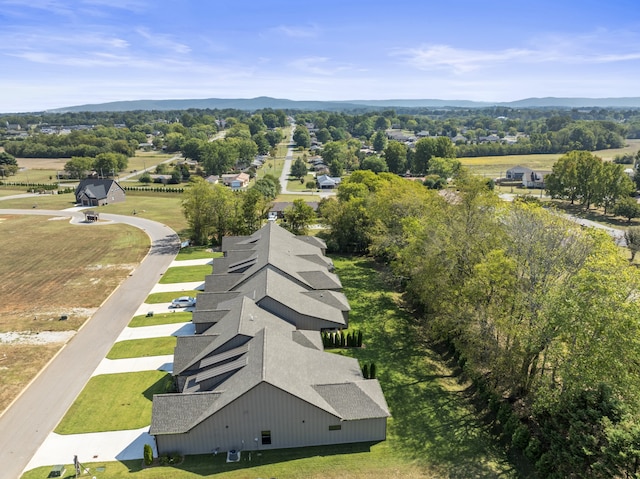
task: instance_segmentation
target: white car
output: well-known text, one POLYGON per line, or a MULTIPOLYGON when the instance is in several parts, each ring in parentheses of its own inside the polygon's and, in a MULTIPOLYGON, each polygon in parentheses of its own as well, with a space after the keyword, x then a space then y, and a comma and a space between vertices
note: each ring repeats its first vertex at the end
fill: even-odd
POLYGON ((182 308, 191 307, 195 306, 196 302, 196 298, 188 296, 184 296, 174 299, 171 303, 170 308, 182 308))

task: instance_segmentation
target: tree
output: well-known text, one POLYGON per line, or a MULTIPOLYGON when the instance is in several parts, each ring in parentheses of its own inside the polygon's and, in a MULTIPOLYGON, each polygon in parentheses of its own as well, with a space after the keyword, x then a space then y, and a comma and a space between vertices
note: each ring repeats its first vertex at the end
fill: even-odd
POLYGON ((379 152, 383 151, 386 147, 388 142, 386 134, 384 130, 378 130, 373 136, 372 141, 372 145, 375 151, 379 152))
POLYGON ((311 139, 308 131, 306 127, 299 125, 297 125, 293 135, 293 139, 297 147, 309 148, 311 145, 311 139))
POLYGON ((460 161, 454 158, 448 158, 432 157, 429 162, 429 166, 427 172, 430 175, 436 175, 445 180, 453 177, 460 169, 461 165, 460 161))
POLYGON ((304 178, 307 174, 307 168, 306 163, 302 159, 298 157, 293 164, 291 168, 291 175, 295 178, 300 179, 304 178))
POLYGON ((591 154, 586 152, 571 151, 558 159, 554 164, 552 168, 552 173, 545 178, 546 190, 551 197, 569 200, 573 204, 579 197, 579 185, 578 164, 582 156, 591 154))
POLYGON ((14 156, 6 152, 2 151, 0 154, 0 171, 2 174, 2 176, 14 175, 18 170, 18 166, 17 161, 14 156))
POLYGON ((307 204, 303 199, 296 199, 291 206, 285 209, 284 214, 285 222, 284 227, 296 235, 304 235, 308 232, 308 227, 315 218, 315 212, 312 207, 307 204))
POLYGON ((640 249, 640 226, 635 226, 633 227, 629 227, 625 232, 624 236, 626 241, 627 247, 630 251, 631 255, 630 262, 634 261, 635 256, 640 249))
POLYGON ((406 145, 395 140, 388 141, 387 147, 384 150, 384 155, 386 163, 390 172, 398 174, 403 174, 406 172, 407 154, 407 149, 406 145))
POLYGON ((432 157, 449 158, 455 158, 455 146, 448 137, 438 137, 434 138, 423 138, 417 141, 415 145, 414 163, 412 169, 412 173, 417 174, 425 174, 429 168, 429 162, 432 157))
POLYGON ((114 175, 118 172, 126 169, 128 163, 128 159, 125 155, 116 153, 102 153, 97 155, 93 163, 93 168, 101 177, 114 175))
POLYGON ((628 197, 634 188, 632 181, 624 171, 623 165, 617 164, 610 162, 603 162, 599 177, 596 182, 595 187, 596 192, 595 199, 595 204, 604 208, 604 214, 606 215, 608 210, 615 205, 620 198, 628 197))
POLYGON ((190 181, 191 185, 183 192, 182 208, 190 228, 192 241, 197 245, 204 245, 208 243, 209 237, 212 229, 213 217, 213 190, 211 185, 203 179, 199 177, 193 177, 190 181))
POLYGON ((153 450, 151 445, 147 444, 145 444, 143 448, 143 452, 144 460, 145 465, 150 466, 153 462, 153 450))
POLYGON ((366 170, 370 170, 375 173, 379 173, 383 172, 388 171, 388 168, 384 158, 377 156, 372 155, 365 158, 361 163, 361 169, 366 170))
POLYGON ((614 207, 614 214, 622 217, 627 218, 629 224, 633 218, 640 217, 640 205, 635 198, 625 197, 620 200, 614 207))
POLYGON ((86 177, 88 172, 93 169, 94 159, 87 157, 72 157, 69 161, 64 164, 64 169, 72 178, 76 178, 80 179, 86 177))

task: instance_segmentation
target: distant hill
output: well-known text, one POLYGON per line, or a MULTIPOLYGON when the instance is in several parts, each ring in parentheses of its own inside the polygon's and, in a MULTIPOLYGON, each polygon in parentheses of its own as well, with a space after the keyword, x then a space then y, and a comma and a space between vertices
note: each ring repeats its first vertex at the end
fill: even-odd
POLYGON ((81 105, 49 110, 54 113, 89 111, 94 112, 100 111, 167 110, 208 109, 233 109, 251 111, 269 108, 273 109, 318 111, 316 110, 339 111, 365 109, 403 108, 482 108, 496 106, 515 108, 586 108, 594 107, 629 108, 640 108, 640 97, 612 98, 558 98, 554 97, 538 98, 531 98, 509 102, 480 102, 464 100, 410 99, 331 101, 298 101, 265 97, 259 97, 250 99, 222 99, 214 98, 204 99, 140 100, 81 105))

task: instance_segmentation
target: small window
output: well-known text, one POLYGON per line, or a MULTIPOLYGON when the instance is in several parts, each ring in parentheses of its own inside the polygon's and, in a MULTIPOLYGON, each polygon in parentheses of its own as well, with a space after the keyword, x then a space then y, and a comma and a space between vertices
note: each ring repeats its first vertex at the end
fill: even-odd
POLYGON ((261 433, 262 445, 270 445, 271 443, 271 431, 267 430, 268 431, 262 431, 261 433))
POLYGON ((330 431, 334 431, 341 430, 341 425, 330 425, 329 428, 330 431))

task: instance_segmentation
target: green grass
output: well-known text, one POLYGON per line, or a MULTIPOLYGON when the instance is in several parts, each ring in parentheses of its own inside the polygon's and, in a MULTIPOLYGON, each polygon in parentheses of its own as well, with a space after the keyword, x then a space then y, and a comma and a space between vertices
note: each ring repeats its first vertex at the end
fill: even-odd
POLYGON ((302 183, 296 178, 289 177, 287 184, 287 189, 290 191, 316 191, 316 189, 310 190, 306 187, 307 182, 311 181, 315 181, 315 177, 311 174, 307 174, 302 183))
POLYGON ((76 434, 140 428, 150 424, 151 418, 152 399, 153 395, 170 391, 173 383, 171 375, 161 371, 146 371, 140 372, 100 375, 92 377, 55 430, 59 434, 76 434))
POLYGON ((177 261, 186 260, 190 260, 210 258, 219 257, 223 254, 219 252, 212 252, 209 247, 205 246, 192 246, 190 247, 186 247, 181 249, 176 258, 177 261))
POLYGON ((168 337, 161 337, 140 339, 120 341, 115 343, 109 352, 106 357, 113 360, 120 359, 157 356, 173 354, 177 341, 176 337, 170 336, 168 337))
POLYGON ((160 222, 170 227, 180 235, 187 236, 186 230, 188 225, 181 208, 182 195, 178 193, 153 193, 147 192, 127 191, 125 202, 111 204, 99 207, 97 210, 100 212, 127 215, 132 215, 135 209, 137 216, 160 222))
MULTIPOLYGON (((73 207, 75 204, 75 196, 71 193, 69 194, 63 194, 51 195, 47 194, 24 198, 5 200, 0 203, 0 208, 13 209, 31 209, 35 206, 42 209, 64 209, 73 207)), ((20 192, 11 194, 17 194, 28 193, 24 190, 20 192)))
POLYGON ((152 316, 141 315, 133 317, 128 326, 131 327, 142 327, 159 325, 164 324, 171 324, 191 321, 192 316, 192 312, 174 312, 177 310, 173 310, 173 312, 155 314, 152 316))
POLYGON ((296 199, 302 199, 305 201, 309 202, 313 201, 318 202, 322 199, 319 195, 315 194, 281 194, 276 197, 275 202, 292 202, 296 199))
POLYGON ((145 301, 145 303, 150 304, 165 303, 170 302, 174 299, 178 297, 185 296, 190 296, 194 297, 201 291, 193 290, 188 290, 186 291, 167 292, 157 293, 153 293, 149 295, 145 301))
MULTIPOLYGON (((282 479, 344 479, 377 479, 381 477, 412 479, 432 479, 440 476, 419 465, 410 462, 398 455, 392 455, 385 443, 375 445, 359 444, 264 451, 258 455, 253 451, 250 461, 248 453, 243 453, 239 463, 226 463, 226 454, 189 456, 179 465, 171 467, 161 467, 143 468, 141 460, 132 461, 83 463, 94 474, 101 479, 115 479, 126 477, 141 479, 194 479, 203 477, 221 479, 275 478, 282 479), (101 466, 105 468, 104 472, 95 473, 95 469, 101 466)), ((47 477, 51 467, 36 468, 25 473, 22 479, 41 479, 47 477)), ((66 479, 73 479, 73 465, 68 463, 66 479)))
POLYGON ((187 282, 204 281, 205 276, 212 273, 212 265, 198 265, 196 266, 184 266, 170 267, 163 275, 159 282, 161 284, 182 283, 187 282))

